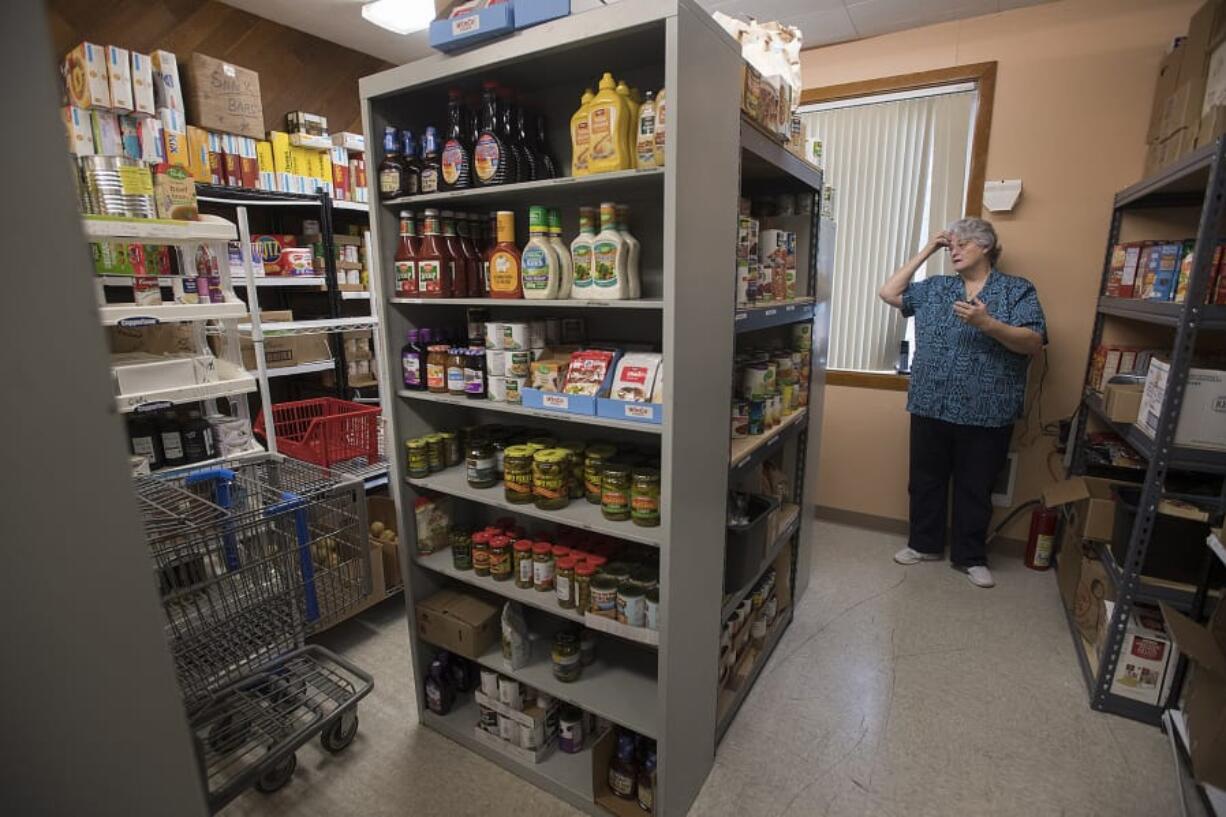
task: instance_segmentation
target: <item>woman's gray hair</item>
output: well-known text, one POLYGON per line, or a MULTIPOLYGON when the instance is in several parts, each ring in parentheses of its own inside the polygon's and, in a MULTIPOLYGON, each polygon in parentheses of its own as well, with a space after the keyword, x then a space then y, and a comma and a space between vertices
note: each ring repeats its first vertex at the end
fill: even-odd
POLYGON ((983 219, 970 217, 959 219, 949 224, 947 231, 957 240, 972 241, 982 247, 993 267, 997 264, 1003 248, 1000 244, 996 231, 991 223, 983 219))

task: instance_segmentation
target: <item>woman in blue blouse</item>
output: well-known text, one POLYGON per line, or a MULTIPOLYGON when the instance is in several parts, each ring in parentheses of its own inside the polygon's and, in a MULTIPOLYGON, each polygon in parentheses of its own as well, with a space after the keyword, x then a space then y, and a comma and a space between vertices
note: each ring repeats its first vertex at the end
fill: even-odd
POLYGON ((950 559, 979 588, 995 585, 986 563, 985 540, 992 512, 991 487, 1006 461, 1014 423, 1022 415, 1029 359, 1040 353, 1046 342, 1045 318, 1033 284, 1022 278, 1001 273, 995 267, 1002 251, 993 226, 982 219, 964 218, 951 224, 889 278, 879 291, 880 298, 915 320, 916 350, 912 366, 907 408, 911 416, 910 447, 910 533, 908 546, 895 554, 895 562, 906 565, 942 558, 946 539, 947 500, 951 479, 954 486, 950 559), (942 249, 947 249, 957 275, 910 280, 929 258, 942 249))

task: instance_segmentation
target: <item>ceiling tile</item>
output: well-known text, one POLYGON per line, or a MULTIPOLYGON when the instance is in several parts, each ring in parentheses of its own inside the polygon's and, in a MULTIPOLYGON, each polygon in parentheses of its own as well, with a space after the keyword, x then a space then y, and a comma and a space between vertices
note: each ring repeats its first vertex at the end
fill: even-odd
POLYGON ((934 22, 940 22, 957 7, 959 0, 862 0, 858 2, 848 2, 847 9, 857 32, 862 36, 872 36, 921 26, 934 22))
POLYGON ((838 8, 825 11, 812 11, 784 18, 780 21, 796 27, 802 32, 802 44, 804 48, 809 48, 857 39, 858 35, 845 8, 838 8))
POLYGON ((795 18, 814 12, 841 10, 844 6, 844 0, 700 0, 701 5, 709 11, 720 11, 731 16, 751 16, 761 21, 784 21, 789 18, 795 18))
POLYGON ((1001 11, 1009 10, 1042 4, 1043 3, 1052 2, 1052 0, 998 0, 999 6, 1001 11))

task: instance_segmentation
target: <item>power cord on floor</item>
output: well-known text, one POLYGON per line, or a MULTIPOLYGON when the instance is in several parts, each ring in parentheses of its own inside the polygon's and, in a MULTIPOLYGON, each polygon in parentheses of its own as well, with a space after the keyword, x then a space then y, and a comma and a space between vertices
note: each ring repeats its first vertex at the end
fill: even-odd
POLYGON ((985 543, 989 542, 997 536, 1003 528, 1025 509, 1041 503, 1039 499, 1032 499, 1016 507, 1000 522, 996 525, 985 539, 985 543))

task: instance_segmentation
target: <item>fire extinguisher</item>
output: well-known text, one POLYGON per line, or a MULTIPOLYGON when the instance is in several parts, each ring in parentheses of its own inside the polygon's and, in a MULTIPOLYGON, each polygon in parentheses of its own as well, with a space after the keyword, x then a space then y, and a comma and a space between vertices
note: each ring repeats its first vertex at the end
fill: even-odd
POLYGON ((1051 565, 1056 531, 1059 518, 1059 510, 1039 504, 1032 512, 1025 556, 1026 567, 1036 570, 1047 570, 1051 565))

